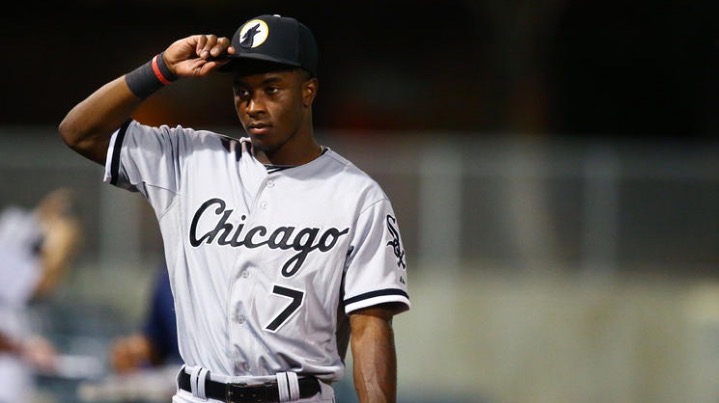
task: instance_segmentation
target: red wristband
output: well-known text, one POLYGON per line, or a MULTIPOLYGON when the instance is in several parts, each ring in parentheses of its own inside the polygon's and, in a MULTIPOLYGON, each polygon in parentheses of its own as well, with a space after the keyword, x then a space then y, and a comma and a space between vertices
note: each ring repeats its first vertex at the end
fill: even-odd
POLYGON ((158 79, 163 85, 167 85, 178 78, 169 70, 164 61, 163 54, 161 53, 152 58, 152 68, 155 75, 158 79))
POLYGON ((138 98, 143 99, 147 97, 158 90, 174 81, 178 78, 167 66, 164 62, 163 54, 161 53, 154 57, 149 61, 126 75, 125 78, 129 88, 138 98))

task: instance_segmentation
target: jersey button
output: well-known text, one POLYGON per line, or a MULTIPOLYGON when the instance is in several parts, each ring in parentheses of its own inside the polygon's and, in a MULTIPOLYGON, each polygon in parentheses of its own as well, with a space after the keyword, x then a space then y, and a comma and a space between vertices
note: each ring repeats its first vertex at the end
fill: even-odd
POLYGON ((241 315, 237 317, 237 323, 242 324, 244 324, 246 319, 245 318, 245 317, 241 315))
POLYGON ((268 207, 268 202, 264 201, 263 200, 260 204, 260 207, 263 209, 267 209, 268 207))
POLYGON ((268 188, 272 188, 275 184, 274 181, 270 180, 269 179, 266 183, 266 185, 268 188))
POLYGON ((251 275, 250 274, 248 270, 243 270, 241 274, 241 275, 243 278, 247 278, 251 275))

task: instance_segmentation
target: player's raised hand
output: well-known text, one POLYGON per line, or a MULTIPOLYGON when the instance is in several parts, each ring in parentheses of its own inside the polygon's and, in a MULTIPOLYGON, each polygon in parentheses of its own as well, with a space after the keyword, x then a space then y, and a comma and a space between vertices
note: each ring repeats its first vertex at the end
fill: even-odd
POLYGON ((235 49, 230 46, 230 40, 225 37, 219 37, 212 34, 206 35, 194 35, 178 40, 168 47, 163 54, 164 60, 169 69, 178 77, 199 77, 204 76, 220 67, 229 61, 221 58, 222 55, 235 53, 235 49))

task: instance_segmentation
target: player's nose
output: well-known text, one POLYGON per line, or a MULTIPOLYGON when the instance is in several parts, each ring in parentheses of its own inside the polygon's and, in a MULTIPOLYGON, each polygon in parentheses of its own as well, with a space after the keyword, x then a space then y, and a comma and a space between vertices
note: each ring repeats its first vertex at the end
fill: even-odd
POLYGON ((246 111, 248 113, 257 113, 265 110, 265 105, 261 97, 257 96, 254 96, 249 99, 247 104, 246 111))

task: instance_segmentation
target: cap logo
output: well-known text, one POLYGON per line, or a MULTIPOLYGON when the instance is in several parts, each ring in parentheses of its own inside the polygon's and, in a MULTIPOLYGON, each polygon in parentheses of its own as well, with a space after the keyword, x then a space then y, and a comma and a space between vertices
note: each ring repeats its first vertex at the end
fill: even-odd
POLYGON ((269 29, 264 20, 256 19, 247 22, 242 28, 240 32, 240 46, 244 48, 254 48, 264 43, 268 37, 269 29))

